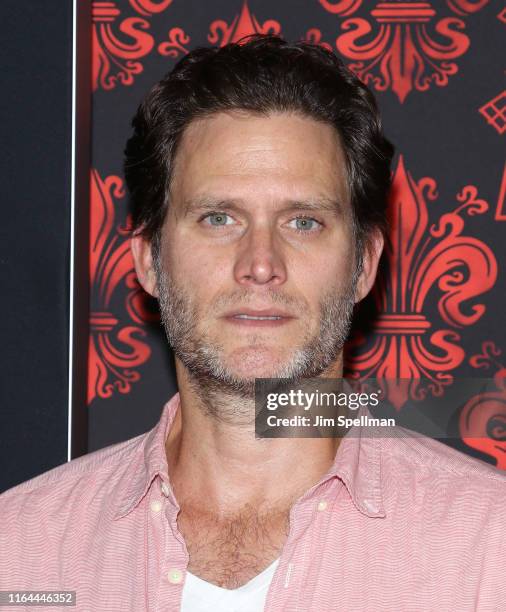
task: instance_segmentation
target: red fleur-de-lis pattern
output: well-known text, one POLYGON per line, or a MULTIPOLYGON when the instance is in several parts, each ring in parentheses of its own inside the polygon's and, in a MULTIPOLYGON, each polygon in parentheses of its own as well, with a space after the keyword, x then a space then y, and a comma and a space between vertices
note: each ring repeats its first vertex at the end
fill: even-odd
POLYGON ((245 1, 239 14, 234 18, 230 24, 223 20, 216 20, 211 23, 208 39, 210 44, 215 45, 222 46, 231 42, 236 42, 245 36, 257 33, 262 34, 270 34, 277 35, 281 34, 281 28, 279 23, 274 20, 267 20, 261 25, 250 11, 247 2, 245 1))
POLYGON ((485 242, 468 234, 466 230, 466 221, 473 216, 487 213, 490 205, 478 197, 476 188, 471 185, 465 186, 456 197, 458 205, 443 214, 432 224, 429 220, 429 204, 437 200, 437 185, 431 177, 415 181, 405 167, 402 155, 395 170, 389 206, 390 243, 385 248, 385 267, 381 270, 374 288, 374 295, 378 312, 375 324, 374 344, 362 351, 359 332, 348 346, 348 367, 354 375, 385 380, 388 398, 397 409, 401 409, 408 399, 408 393, 415 398, 425 396, 428 391, 436 395, 442 395, 444 386, 454 382, 454 372, 466 357, 458 330, 476 324, 486 311, 486 306, 479 299, 494 286, 497 278, 497 263, 494 254, 485 242), (429 295, 437 303, 439 320, 429 320, 425 313, 429 295), (412 379, 410 387, 395 383, 399 379, 412 379), (472 302, 471 308, 464 312, 463 305, 472 302), (421 389, 421 379, 427 387, 421 389), (352 350, 359 347, 357 356, 352 350))
POLYGON ((285 0, 274 5, 266 0, 229 0, 219 8, 199 0, 96 0, 92 2, 92 83, 95 115, 90 212, 90 316, 88 402, 95 409, 131 398, 141 404, 156 395, 146 379, 175 379, 160 356, 161 330, 150 304, 136 280, 128 239, 127 195, 121 174, 123 145, 129 135, 129 121, 147 89, 195 46, 224 45, 254 33, 280 34, 291 40, 304 39, 333 51, 375 92, 382 110, 386 132, 397 147, 388 212, 390 239, 375 287, 368 301, 375 314, 365 327, 356 326, 346 348, 346 374, 357 379, 377 378, 399 415, 409 399, 440 397, 463 376, 490 376, 496 385, 489 398, 481 395, 460 408, 458 423, 463 449, 506 469, 499 395, 504 392, 504 332, 500 317, 505 305, 502 229, 506 214, 506 168, 504 160, 505 105, 501 82, 504 71, 495 43, 506 31, 505 12, 488 0, 397 1, 313 0, 296 6, 285 0), (409 380, 408 384, 395 384, 398 379, 409 380))
POLYGON ((116 224, 116 203, 124 198, 125 192, 122 179, 117 176, 100 177, 98 170, 92 170, 90 189, 90 283, 92 294, 91 299, 90 322, 88 384, 88 404, 96 398, 110 398, 114 392, 129 393, 132 383, 138 381, 140 377, 137 367, 146 362, 151 353, 143 325, 150 316, 143 305, 144 293, 136 280, 128 237, 128 228, 116 224), (128 289, 120 308, 112 308, 114 295, 121 286, 128 289))
POLYGON ((476 394, 467 401, 460 414, 459 424, 461 437, 466 445, 487 455, 494 457, 498 468, 506 470, 506 366, 502 357, 502 352, 493 341, 484 341, 481 348, 481 352, 470 357, 469 361, 472 367, 478 370, 485 370, 489 375, 493 373, 493 378, 495 389, 476 394))
POLYGON ((446 86, 450 77, 458 72, 459 68, 457 60, 465 54, 471 43, 466 31, 465 17, 478 11, 486 5, 488 1, 470 2, 463 0, 447 0, 447 15, 441 16, 438 9, 442 3, 430 2, 402 2, 396 1, 372 3, 363 3, 369 7, 363 17, 354 14, 363 6, 361 1, 344 1, 332 3, 327 0, 319 0, 323 7, 329 12, 342 18, 338 25, 339 31, 335 43, 337 51, 346 59, 350 60, 349 66, 366 83, 378 91, 391 90, 402 103, 413 90, 424 92, 432 86, 446 86))

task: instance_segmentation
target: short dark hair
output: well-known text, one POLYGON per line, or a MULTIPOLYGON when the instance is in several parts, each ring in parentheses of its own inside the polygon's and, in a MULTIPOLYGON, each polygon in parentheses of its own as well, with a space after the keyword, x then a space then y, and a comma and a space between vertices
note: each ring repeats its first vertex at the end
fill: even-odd
POLYGON ((373 94, 344 64, 334 53, 320 46, 304 42, 290 43, 277 36, 254 35, 222 47, 207 47, 197 48, 181 59, 168 74, 152 87, 138 109, 132 121, 133 133, 126 145, 124 171, 131 198, 132 232, 144 235, 158 252, 161 230, 169 204, 170 184, 175 156, 184 131, 193 120, 224 111, 240 110, 263 115, 275 112, 295 112, 336 127, 344 149, 353 216, 353 225, 360 252, 373 230, 378 229, 386 236, 386 218, 387 196, 391 179, 390 166, 394 151, 392 144, 383 136, 380 114, 373 94))

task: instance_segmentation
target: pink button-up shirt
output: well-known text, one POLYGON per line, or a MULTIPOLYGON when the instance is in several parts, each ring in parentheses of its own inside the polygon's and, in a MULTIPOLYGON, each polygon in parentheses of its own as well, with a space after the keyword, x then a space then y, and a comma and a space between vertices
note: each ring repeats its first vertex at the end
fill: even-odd
MULTIPOLYGON (((301 612, 359 611, 382 612, 506 611, 506 474, 430 438, 410 436, 400 428, 394 437, 346 435, 339 446, 333 466, 325 476, 293 505, 290 515, 290 530, 267 596, 265 611, 301 612)), ((106 612, 179 611, 189 554, 176 522, 178 506, 170 485, 164 444, 179 403, 178 393, 165 406, 158 424, 149 432, 69 462, 0 494, 0 590, 76 590, 77 610, 106 612)))

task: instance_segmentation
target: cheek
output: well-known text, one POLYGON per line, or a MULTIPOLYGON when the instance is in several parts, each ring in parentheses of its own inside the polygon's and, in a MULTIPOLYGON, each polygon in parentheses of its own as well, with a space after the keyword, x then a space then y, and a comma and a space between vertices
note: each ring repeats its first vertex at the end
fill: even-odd
POLYGON ((320 294, 331 288, 338 288, 342 286, 346 286, 353 273, 353 250, 348 242, 342 241, 335 241, 330 245, 322 249, 305 253, 303 257, 298 257, 290 263, 289 272, 296 281, 297 285, 309 291, 320 294))
POLYGON ((213 286, 230 271, 230 257, 220 257, 219 249, 211 249, 198 241, 195 237, 189 238, 184 235, 174 236, 167 238, 166 262, 170 269, 174 278, 183 283, 193 292, 198 293, 207 285, 213 286))

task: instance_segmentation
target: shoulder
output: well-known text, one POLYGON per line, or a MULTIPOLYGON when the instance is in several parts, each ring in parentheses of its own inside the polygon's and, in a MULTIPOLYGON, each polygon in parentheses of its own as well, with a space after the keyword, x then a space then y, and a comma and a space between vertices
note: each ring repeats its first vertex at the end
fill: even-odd
MULTIPOLYGON (((452 559, 453 567, 459 567, 471 550, 477 563, 495 564, 500 563, 506 543, 506 532, 504 528, 504 508, 506 500, 506 473, 479 459, 472 457, 437 440, 417 434, 403 428, 396 428, 393 437, 381 438, 381 457, 380 466, 383 500, 387 517, 404 525, 416 535, 418 542, 422 542, 440 559, 452 559)), ((495 569, 489 571, 495 576, 495 569)))
POLYGON ((105 488, 111 489, 122 477, 130 462, 142 449, 147 432, 126 441, 108 446, 58 466, 42 474, 13 487, 0 494, 0 514, 5 525, 9 518, 19 520, 25 510, 30 509, 31 514, 35 508, 49 513, 71 500, 75 501, 79 495, 88 495, 105 488))
POLYGON ((109 446, 56 467, 38 476, 9 489, 0 495, 0 588, 36 589, 38 584, 52 585, 56 590, 61 588, 62 580, 75 583, 81 573, 92 575, 107 550, 107 542, 118 543, 124 535, 116 532, 112 519, 115 513, 117 501, 129 488, 136 466, 143 466, 143 442, 146 438, 146 433, 126 441, 109 446))
POLYGON ((485 486, 502 489, 506 488, 506 472, 500 470, 492 465, 458 450, 438 440, 425 436, 402 427, 391 428, 391 435, 383 438, 382 449, 384 456, 399 465, 404 465, 412 469, 416 472, 430 470, 434 475, 438 474, 451 476, 481 483, 485 486))
POLYGON ((465 498, 474 499, 477 507, 498 507, 503 505, 506 500, 506 472, 499 470, 494 466, 453 448, 442 442, 401 427, 394 427, 391 436, 381 439, 382 457, 381 465, 385 477, 412 485, 414 491, 425 490, 424 494, 429 498, 444 500, 448 503, 465 498))

